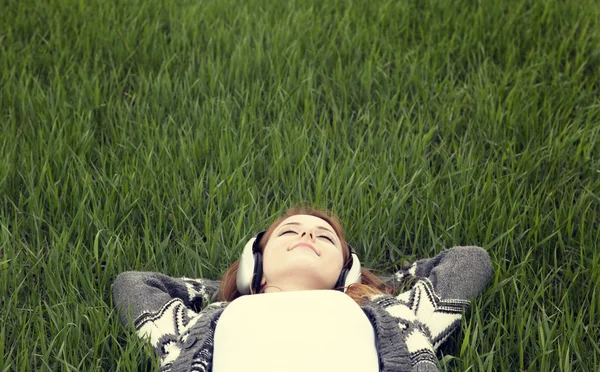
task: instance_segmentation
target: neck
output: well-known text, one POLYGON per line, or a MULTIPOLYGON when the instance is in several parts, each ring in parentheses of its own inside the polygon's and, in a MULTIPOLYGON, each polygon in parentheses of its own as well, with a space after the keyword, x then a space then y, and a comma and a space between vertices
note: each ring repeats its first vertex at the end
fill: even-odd
POLYGON ((270 283, 266 283, 263 292, 264 293, 286 292, 293 291, 318 290, 329 289, 331 288, 320 288, 314 285, 308 281, 304 278, 300 281, 289 280, 270 283))

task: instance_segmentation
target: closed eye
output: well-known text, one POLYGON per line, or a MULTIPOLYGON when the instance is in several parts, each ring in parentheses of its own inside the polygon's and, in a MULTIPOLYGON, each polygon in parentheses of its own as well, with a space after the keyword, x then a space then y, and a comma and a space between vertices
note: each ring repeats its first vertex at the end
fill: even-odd
MULTIPOLYGON (((324 235, 319 235, 318 237, 327 239, 330 243, 334 244, 334 240, 329 237, 324 235)), ((292 230, 288 230, 283 232, 278 236, 280 236, 290 233, 297 234, 297 232, 292 230)))
POLYGON ((332 239, 327 236, 321 235, 318 237, 324 238, 328 240, 333 244, 334 243, 332 239))

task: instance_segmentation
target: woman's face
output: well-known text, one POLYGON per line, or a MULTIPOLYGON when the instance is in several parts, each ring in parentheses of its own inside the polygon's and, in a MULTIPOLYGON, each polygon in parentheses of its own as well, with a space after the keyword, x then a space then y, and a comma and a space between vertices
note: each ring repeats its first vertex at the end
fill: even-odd
POLYGON ((281 222, 273 231, 263 251, 263 276, 262 285, 267 284, 264 293, 283 291, 319 289, 333 289, 343 266, 343 255, 341 242, 330 224, 320 218, 309 215, 294 215, 281 222))

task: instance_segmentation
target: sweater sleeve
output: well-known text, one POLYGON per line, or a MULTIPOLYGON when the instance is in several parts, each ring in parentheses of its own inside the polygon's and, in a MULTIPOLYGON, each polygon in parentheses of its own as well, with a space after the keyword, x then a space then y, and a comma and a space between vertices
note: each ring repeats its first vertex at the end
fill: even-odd
POLYGON ((463 311, 469 307, 471 299, 483 292, 490 279, 492 270, 489 254, 480 247, 456 247, 443 251, 434 258, 418 261, 408 270, 408 274, 420 278, 412 289, 397 296, 400 301, 409 305, 414 312, 417 321, 427 336, 434 350, 437 350, 440 346, 460 324, 463 311))
POLYGON ((394 283, 410 278, 415 278, 416 282, 411 289, 396 296, 383 295, 376 299, 397 321, 403 332, 414 371, 437 371, 435 353, 441 344, 459 327, 463 311, 468 307, 472 298, 482 293, 490 280, 492 269, 489 254, 482 248, 471 246, 450 248, 431 258, 420 260, 395 274, 393 278, 394 283))
POLYGON ((119 314, 123 324, 127 324, 129 315, 134 319, 140 316, 143 312, 154 311, 172 299, 179 299, 187 307, 197 312, 204 306, 211 302, 218 289, 219 282, 206 279, 174 278, 158 273, 130 271, 119 274, 112 286, 113 301, 116 307, 128 307, 132 313, 126 313, 127 309, 119 314))
POLYGON ((139 337, 148 339, 161 360, 161 370, 179 370, 178 366, 188 366, 192 364, 209 366, 211 361, 213 337, 216 321, 227 303, 217 302, 200 309, 208 303, 218 287, 218 282, 204 279, 174 278, 158 273, 130 271, 119 274, 112 286, 113 302, 120 315, 121 322, 126 326, 132 322, 139 337))
POLYGON ((388 284, 393 285, 401 281, 412 278, 427 279, 431 282, 437 295, 444 299, 452 299, 469 300, 483 292, 489 282, 492 272, 491 261, 488 253, 482 248, 474 246, 459 246, 444 251, 432 258, 428 258, 417 261, 408 267, 395 273, 392 277, 388 279, 388 284))

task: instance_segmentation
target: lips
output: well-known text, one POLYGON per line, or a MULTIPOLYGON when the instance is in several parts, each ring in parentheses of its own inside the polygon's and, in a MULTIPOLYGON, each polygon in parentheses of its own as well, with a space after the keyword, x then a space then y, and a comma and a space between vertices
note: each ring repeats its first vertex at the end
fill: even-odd
POLYGON ((298 247, 307 247, 311 249, 312 249, 315 254, 319 255, 316 250, 314 246, 308 243, 299 243, 295 245, 289 250, 292 250, 298 247))

